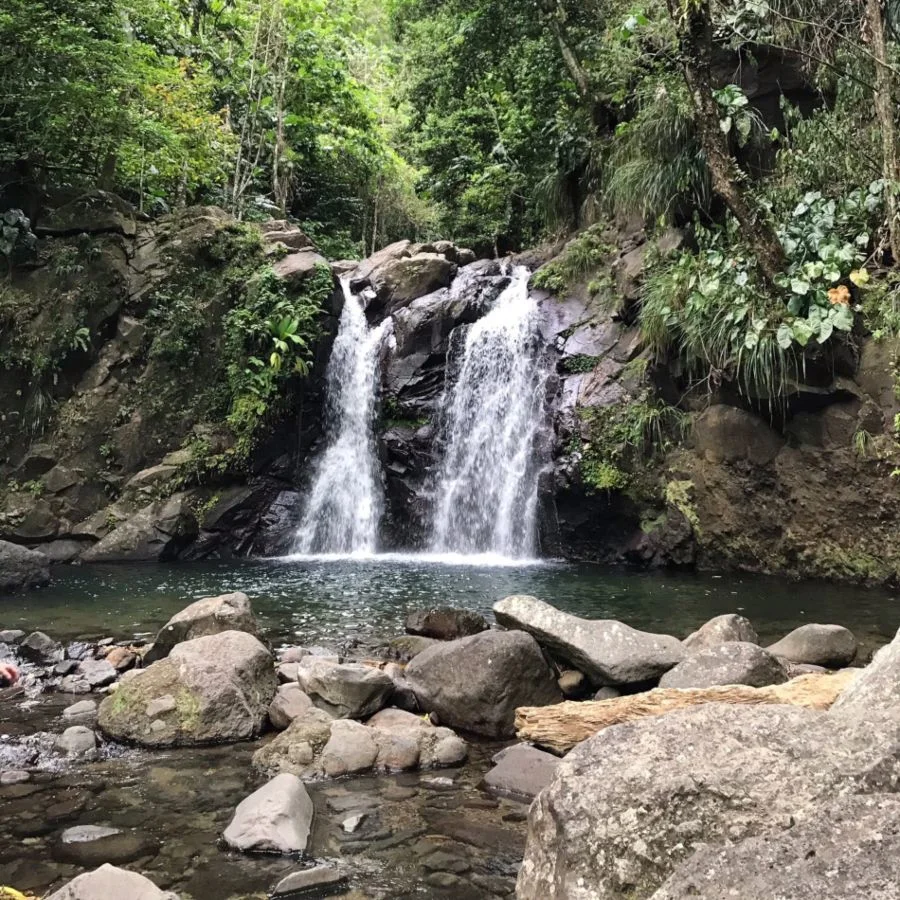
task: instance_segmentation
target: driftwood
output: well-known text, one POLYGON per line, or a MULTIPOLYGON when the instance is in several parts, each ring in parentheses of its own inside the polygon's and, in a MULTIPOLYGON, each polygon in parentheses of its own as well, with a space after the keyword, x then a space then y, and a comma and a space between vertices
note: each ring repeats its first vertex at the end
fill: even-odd
POLYGON ((798 677, 783 684, 758 688, 740 685, 717 686, 708 688, 672 689, 657 688, 646 692, 598 701, 573 702, 568 701, 546 707, 522 707, 517 709, 515 723, 518 738, 559 754, 564 754, 577 744, 609 726, 658 715, 700 704, 715 702, 740 705, 785 704, 823 710, 829 708, 839 695, 858 675, 860 669, 845 669, 832 674, 809 674, 798 677))

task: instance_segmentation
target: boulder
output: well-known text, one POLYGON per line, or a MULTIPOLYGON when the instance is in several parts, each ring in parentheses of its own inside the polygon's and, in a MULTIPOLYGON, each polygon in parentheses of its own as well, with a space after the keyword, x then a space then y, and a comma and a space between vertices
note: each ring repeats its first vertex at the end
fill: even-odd
POLYGON ((351 277, 350 284, 351 289, 357 293, 369 284, 374 271, 381 266, 392 260, 410 256, 411 241, 405 239, 386 246, 358 264, 351 277))
POLYGON ((797 628, 768 648, 770 653, 798 664, 809 664, 823 666, 827 668, 838 668, 849 665, 856 657, 858 646, 856 639, 850 631, 842 626, 817 624, 810 623, 797 628))
POLYGON ((412 301, 449 285, 456 273, 457 266, 439 254, 421 253, 414 256, 388 260, 377 268, 370 276, 370 281, 376 293, 379 305, 389 313, 405 306, 412 301))
POLYGON ((390 677, 378 669, 359 664, 339 664, 325 658, 309 656, 299 662, 297 676, 300 687, 307 693, 315 705, 335 717, 344 718, 363 718, 373 714, 384 706, 394 687, 394 682, 390 677))
POLYGON ((48 896, 45 900, 110 900, 115 897, 130 900, 178 900, 178 895, 161 890, 148 879, 138 873, 127 871, 105 863, 94 871, 79 875, 58 890, 48 896))
POLYGON ((268 717, 271 724, 276 730, 283 730, 288 727, 293 720, 311 708, 313 704, 308 695, 301 690, 300 685, 295 682, 279 685, 268 711, 268 717))
POLYGON ((692 432, 695 450, 708 461, 715 464, 745 461, 758 466, 768 465, 778 455, 784 444, 784 439, 763 419, 745 410, 721 404, 709 406, 694 422, 692 432))
POLYGON ((90 234, 113 233, 128 237, 134 237, 137 233, 137 222, 142 216, 133 205, 113 193, 97 189, 82 195, 50 212, 39 220, 35 226, 35 233, 41 236, 64 236, 85 233, 90 234))
POLYGON ((272 269, 276 277, 292 286, 297 286, 313 275, 318 265, 329 269, 328 261, 312 249, 303 249, 296 252, 291 253, 273 264, 272 269))
POLYGON ((49 664, 61 659, 63 651, 61 645, 42 632, 36 631, 24 638, 19 645, 18 652, 24 659, 40 664, 49 664))
POLYGON ((183 641, 228 631, 243 631, 259 637, 259 631, 248 596, 240 591, 213 597, 203 598, 191 604, 171 618, 159 632, 153 644, 144 656, 144 663, 149 664, 167 656, 173 647, 183 641))
POLYGON ((373 770, 394 771, 454 765, 466 760, 467 745, 448 728, 436 727, 418 716, 396 709, 386 709, 373 716, 366 725, 349 719, 333 719, 321 709, 312 708, 294 719, 285 731, 254 754, 253 765, 267 776, 284 771, 303 778, 335 777, 373 770))
POLYGON ((900 694, 900 630, 891 643, 879 649, 870 664, 866 666, 852 684, 843 691, 832 707, 835 714, 847 716, 855 714, 865 716, 867 712, 877 710, 889 711, 897 708, 897 699, 900 694))
POLYGON ((736 707, 710 704, 607 729, 581 743, 560 764, 552 784, 537 797, 529 813, 529 835, 516 893, 521 900, 565 897, 569 900, 593 900, 598 896, 649 896, 697 846, 739 841, 788 828, 796 820, 813 814, 814 807, 835 797, 876 792, 896 783, 900 770, 896 749, 900 734, 900 715, 880 712, 847 717, 785 706, 736 707))
POLYGON ((682 642, 688 651, 693 652, 723 643, 736 641, 754 644, 759 644, 758 635, 749 620, 737 614, 724 614, 711 619, 690 635, 682 642))
POLYGON ((531 800, 552 781, 560 761, 558 757, 526 744, 516 744, 493 756, 494 767, 485 774, 484 784, 492 793, 531 800))
POLYGON ((553 674, 534 639, 522 631, 504 632, 489 631, 453 641, 433 645, 416 656, 406 668, 406 680, 422 708, 437 715, 440 723, 494 738, 512 737, 514 731, 515 708, 519 706, 540 706, 557 702, 562 698, 553 674))
POLYGON ((651 900, 736 900, 772 900, 777 897, 795 900, 849 900, 854 897, 869 900, 896 900, 900 881, 900 799, 896 795, 874 794, 847 798, 810 808, 799 823, 789 828, 727 845, 702 848, 679 866, 661 888, 653 894, 651 900))
POLYGON ((0 592, 8 592, 37 587, 47 584, 50 580, 49 561, 42 553, 5 541, 0 541, 0 592))
POLYGON ((590 679, 594 686, 640 683, 657 679, 683 659, 685 654, 681 641, 671 636, 641 632, 615 620, 586 620, 560 611, 534 597, 518 595, 505 598, 494 605, 494 613, 499 625, 528 632, 540 643, 590 679))
POLYGON ((314 811, 312 802, 301 780, 293 774, 282 773, 239 803, 230 823, 223 833, 224 842, 234 849, 246 852, 299 853, 306 849, 310 834, 314 811))
POLYGON ((89 562, 122 562, 163 561, 175 559, 199 534, 199 526, 187 493, 183 492, 166 499, 150 503, 125 521, 118 524, 115 528, 82 554, 82 559, 89 562))
POLYGON ((746 685, 758 687, 783 683, 788 680, 788 675, 779 659, 754 643, 731 641, 714 645, 694 653, 677 665, 663 676, 658 685, 662 688, 701 688, 719 685, 746 685))
POLYGON ((62 719, 78 721, 88 721, 95 722, 97 717, 97 703, 92 700, 82 700, 71 705, 65 708, 62 713, 62 719))
POLYGON ((408 662, 437 641, 435 639, 412 634, 405 634, 390 640, 386 646, 379 651, 385 658, 404 663, 408 662))
POLYGON ((257 638, 240 630, 196 638, 177 644, 168 656, 120 684, 115 692, 104 700, 99 709, 99 726, 108 736, 149 746, 169 746, 214 743, 249 739, 261 732, 267 720, 267 711, 276 691, 276 679, 270 654, 257 638))
POLYGON ((488 622, 479 614, 469 610, 450 607, 434 607, 429 609, 415 610, 408 614, 405 623, 405 629, 408 634, 441 640, 453 640, 482 632, 488 629, 488 622))

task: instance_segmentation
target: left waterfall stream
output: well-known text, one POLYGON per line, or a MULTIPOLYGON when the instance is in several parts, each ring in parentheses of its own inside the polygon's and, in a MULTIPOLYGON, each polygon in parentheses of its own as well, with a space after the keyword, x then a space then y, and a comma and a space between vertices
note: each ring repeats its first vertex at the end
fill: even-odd
POLYGON ((293 552, 303 555, 370 555, 377 551, 378 528, 383 508, 383 497, 374 431, 374 420, 378 388, 379 358, 385 340, 391 329, 390 318, 370 330, 361 300, 351 291, 349 277, 340 279, 345 301, 338 332, 326 372, 325 445, 314 464, 314 471, 293 552))

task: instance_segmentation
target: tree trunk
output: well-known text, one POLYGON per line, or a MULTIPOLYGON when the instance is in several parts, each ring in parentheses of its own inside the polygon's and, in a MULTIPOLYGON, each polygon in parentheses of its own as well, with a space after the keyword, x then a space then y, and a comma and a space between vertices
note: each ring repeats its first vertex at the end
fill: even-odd
POLYGON ((750 202, 742 185, 743 175, 730 152, 727 139, 720 126, 720 111, 712 92, 711 76, 712 28, 708 0, 687 0, 684 11, 675 6, 676 0, 669 0, 670 14, 678 26, 683 60, 683 72, 692 99, 699 138, 706 160, 714 192, 722 199, 743 229, 743 236, 753 250, 762 274, 773 285, 784 264, 783 250, 775 233, 764 219, 762 211, 750 202))
POLYGON ((900 222, 898 218, 898 206, 897 191, 900 180, 900 165, 898 161, 897 138, 892 97, 893 83, 893 73, 888 61, 883 0, 866 0, 866 28, 875 60, 875 78, 874 105, 881 132, 883 156, 882 170, 885 183, 887 215, 890 247, 894 265, 900 264, 900 222))
POLYGON ((814 673, 798 677, 783 684, 759 688, 742 685, 717 686, 706 688, 657 688, 647 692, 598 701, 567 702, 541 707, 521 707, 516 710, 515 723, 517 737, 559 754, 567 753, 572 747, 607 727, 711 702, 736 705, 784 704, 816 709, 828 709, 857 676, 859 670, 846 669, 833 673, 814 673))

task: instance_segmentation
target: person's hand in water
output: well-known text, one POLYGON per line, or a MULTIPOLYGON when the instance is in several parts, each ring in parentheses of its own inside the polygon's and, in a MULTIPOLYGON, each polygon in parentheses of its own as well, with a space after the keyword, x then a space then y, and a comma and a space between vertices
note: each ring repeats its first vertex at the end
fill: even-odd
POLYGON ((13 685, 19 680, 19 671, 15 665, 7 663, 0 663, 0 687, 5 687, 13 685))

